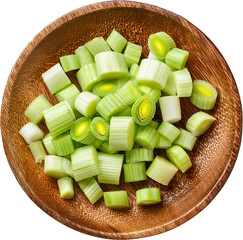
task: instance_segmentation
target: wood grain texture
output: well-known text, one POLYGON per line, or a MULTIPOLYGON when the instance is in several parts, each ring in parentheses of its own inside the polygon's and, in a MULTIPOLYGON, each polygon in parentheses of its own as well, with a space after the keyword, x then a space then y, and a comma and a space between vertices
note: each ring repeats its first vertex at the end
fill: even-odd
MULTIPOLYGON (((123 239, 127 239, 149 236, 167 231, 185 222, 194 216, 209 204, 223 186, 230 174, 235 163, 240 146, 242 122, 242 114, 240 98, 233 76, 226 62, 214 44, 198 29, 184 18, 166 10, 151 5, 126 1, 112 1, 94 4, 77 9, 61 17, 42 30, 27 46, 20 55, 11 72, 6 86, 2 103, 1 118, 2 139, 6 155, 10 166, 22 188, 35 203, 48 214, 62 223, 76 230, 99 237, 123 239), (29 121, 24 115, 24 111, 31 101, 40 94, 44 94, 50 102, 56 103, 55 98, 50 94, 41 77, 42 73, 58 62, 60 56, 72 53, 79 46, 97 36, 107 37, 114 27, 130 41, 143 46, 143 58, 148 55, 147 39, 150 34, 163 30, 173 37, 178 47, 189 51, 190 55, 187 65, 193 79, 204 79, 217 88, 218 98, 215 108, 207 112, 217 119, 208 132, 199 138, 193 151, 189 153, 194 166, 184 174, 177 173, 167 188, 151 180, 137 183, 125 184, 123 179, 120 186, 116 186, 101 184, 103 191, 123 189, 127 190, 131 205, 130 209, 117 211, 106 208, 101 199, 94 206, 89 203, 76 183, 75 188, 75 197, 71 200, 60 199, 56 181, 43 173, 43 166, 36 164, 25 142, 18 133, 19 129, 29 121), (150 186, 160 187, 162 200, 160 205, 145 207, 137 206, 135 199, 135 190, 150 186)), ((191 105, 188 99, 183 98, 181 102, 183 117, 178 126, 184 126, 188 118, 199 109, 191 105)), ((73 82, 79 87, 73 73, 69 74, 73 82)), ((40 127, 46 132, 46 126, 41 122, 40 127)), ((157 154, 164 155, 164 152, 156 150, 157 154)), ((156 117, 161 117, 158 110, 156 117)))

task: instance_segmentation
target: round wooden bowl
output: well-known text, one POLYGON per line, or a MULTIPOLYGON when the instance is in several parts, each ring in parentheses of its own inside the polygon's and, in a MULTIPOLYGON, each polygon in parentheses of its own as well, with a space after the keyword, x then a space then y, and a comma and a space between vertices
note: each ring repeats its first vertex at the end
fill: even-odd
MULTIPOLYGON (((124 1, 108 1, 86 6, 75 10, 61 17, 42 30, 27 46, 21 54, 11 72, 5 90, 2 105, 1 125, 4 149, 11 168, 21 186, 27 194, 38 206, 55 219, 68 226, 81 232, 96 236, 108 238, 135 238, 149 236, 167 231, 187 221, 205 208, 221 189, 229 176, 235 163, 239 149, 241 137, 242 116, 240 99, 236 84, 227 63, 212 42, 198 29, 184 18, 173 13, 155 6, 140 3, 124 1), (73 53, 75 49, 96 36, 102 36, 107 37, 114 27, 130 41, 143 46, 143 57, 148 56, 147 40, 150 34, 163 30, 173 37, 178 47, 189 51, 190 55, 187 65, 193 79, 203 79, 209 82, 217 89, 218 95, 216 106, 208 113, 214 116, 217 120, 206 134, 199 137, 194 149, 189 154, 194 166, 184 174, 178 172, 168 186, 163 186, 151 180, 135 183, 125 184, 122 175, 121 186, 100 184, 104 191, 123 189, 127 190, 131 207, 126 210, 112 210, 106 207, 102 198, 93 206, 75 183, 75 197, 71 200, 60 199, 56 180, 43 173, 43 165, 36 164, 25 142, 18 133, 19 129, 29 121, 24 115, 25 108, 40 94, 44 94, 51 103, 56 103, 55 99, 49 92, 42 79, 41 74, 58 62, 61 56, 73 53), (160 187, 162 199, 161 204, 145 207, 136 206, 135 192, 141 187, 160 187)), ((199 110, 191 104, 188 99, 182 98, 181 102, 183 117, 178 126, 185 126, 186 121, 191 115, 199 110)), ((69 77, 79 87, 75 78, 75 73, 70 73, 69 77)), ((40 127, 46 132, 45 124, 41 122, 40 127)), ((156 150, 156 154, 164 155, 163 151, 156 150)))

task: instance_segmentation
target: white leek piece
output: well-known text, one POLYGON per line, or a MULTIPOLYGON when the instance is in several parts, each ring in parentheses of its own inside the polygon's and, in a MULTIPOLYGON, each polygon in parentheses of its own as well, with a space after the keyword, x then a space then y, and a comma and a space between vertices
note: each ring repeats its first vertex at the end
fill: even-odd
POLYGON ((177 138, 180 133, 180 130, 176 127, 170 123, 165 121, 163 121, 159 128, 157 130, 158 133, 162 136, 166 138, 172 143, 173 143, 176 138, 177 138))
POLYGON ((40 141, 37 141, 30 143, 29 148, 34 158, 36 163, 42 163, 43 159, 45 158, 46 154, 44 147, 42 143, 42 141, 38 140, 40 141))
POLYGON ((124 55, 126 59, 127 65, 130 68, 132 64, 138 64, 139 61, 142 53, 142 46, 129 42, 128 42, 126 47, 124 51, 124 55))
POLYGON ((60 64, 58 63, 42 74, 42 77, 45 83, 52 94, 53 94, 63 89, 69 85, 71 84, 71 82, 68 77, 63 70, 60 64))
POLYGON ((126 159, 126 163, 141 162, 145 161, 150 162, 152 162, 154 158, 154 154, 153 150, 151 150, 144 148, 136 148, 125 152, 126 159))
POLYGON ((157 182, 159 182, 159 183, 167 186, 177 172, 178 170, 176 166, 165 158, 160 156, 156 156, 154 160, 147 170, 146 172, 147 176, 148 176, 157 182))
POLYGON ((191 133, 181 128, 180 129, 180 133, 179 135, 173 143, 174 144, 179 146, 183 148, 183 149, 190 150, 190 152, 193 148, 197 139, 197 137, 196 137, 191 133))
POLYGON ((74 196, 73 179, 70 177, 64 177, 62 178, 61 178, 57 180, 58 186, 60 193, 61 198, 66 199, 70 199, 74 196))
POLYGON ((23 137, 26 142, 27 143, 29 144, 36 141, 41 140, 44 136, 44 134, 40 128, 34 123, 33 122, 29 122, 20 129, 19 134, 23 137))
POLYGON ((212 124, 216 119, 208 114, 204 112, 198 112, 194 114, 188 119, 188 120, 186 124, 186 129, 190 132, 195 136, 199 136, 206 132, 210 127, 212 124))
POLYGON ((159 99, 160 107, 163 121, 167 121, 168 122, 173 123, 177 122, 181 120, 181 112, 180 101, 178 96, 164 96, 159 99))
POLYGON ((89 51, 87 47, 83 46, 78 47, 75 51, 75 53, 78 57, 80 64, 81 67, 85 66, 85 65, 94 63, 94 58, 90 51, 89 51))

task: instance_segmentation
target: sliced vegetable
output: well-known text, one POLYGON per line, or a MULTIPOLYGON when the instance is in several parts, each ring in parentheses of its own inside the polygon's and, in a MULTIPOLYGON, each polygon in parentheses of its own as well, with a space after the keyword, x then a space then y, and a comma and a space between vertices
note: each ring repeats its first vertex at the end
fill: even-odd
POLYGON ((136 201, 137 205, 153 205, 158 203, 161 202, 160 189, 158 188, 144 188, 136 191, 136 201))
POLYGON ((111 50, 106 42, 103 37, 97 37, 95 38, 90 41, 86 43, 85 44, 85 45, 89 50, 92 54, 93 56, 97 56, 95 55, 102 52, 111 51, 111 50))
POLYGON ((137 73, 139 69, 139 65, 135 63, 131 65, 130 69, 129 74, 131 78, 136 78, 137 73))
POLYGON ((119 80, 103 80, 94 85, 92 92, 101 98, 111 93, 115 93, 121 86, 119 80))
POLYGON ((157 130, 158 133, 162 136, 166 138, 172 143, 173 143, 180 133, 180 130, 176 127, 170 123, 165 121, 164 120, 157 130))
POLYGON ((172 142, 170 140, 159 134, 159 138, 157 144, 156 142, 155 148, 163 149, 167 149, 172 146, 172 142))
POLYGON ((109 147, 109 141, 104 141, 98 148, 99 150, 105 153, 114 154, 119 152, 119 151, 112 149, 109 147))
POLYGON ((124 52, 124 54, 126 61, 128 67, 130 68, 132 65, 133 64, 138 64, 139 61, 142 53, 142 46, 129 42, 128 42, 124 52))
POLYGON ((45 158, 46 154, 44 147, 42 143, 42 141, 38 140, 40 141, 37 141, 30 143, 29 148, 34 158, 36 163, 42 163, 43 159, 45 158))
POLYGON ((86 46, 82 46, 78 47, 75 51, 75 53, 78 57, 80 64, 81 68, 82 67, 89 64, 94 63, 94 58, 93 56, 86 46))
POLYGON ((74 150, 74 146, 69 132, 66 132, 52 139, 52 143, 53 143, 55 149, 58 156, 63 156, 71 154, 74 150))
POLYGON ((145 162, 135 162, 137 163, 133 163, 125 164, 123 166, 124 172, 124 176, 125 182, 133 182, 142 181, 147 179, 147 177, 145 173, 146 171, 146 167, 145 162))
POLYGON ((52 142, 53 137, 52 137, 50 133, 46 135, 45 136, 42 140, 43 143, 46 149, 50 156, 51 155, 55 155, 57 154, 54 146, 52 142))
POLYGON ((106 41, 111 49, 116 52, 117 52, 121 53, 125 46, 126 46, 127 42, 126 38, 122 36, 119 32, 114 29, 113 29, 111 33, 107 39, 106 41))
POLYGON ((64 72, 68 72, 74 70, 80 69, 81 66, 80 65, 79 59, 77 55, 71 54, 72 55, 68 55, 66 56, 60 57, 60 61, 62 68, 63 68, 64 72))
POLYGON ((161 91, 158 89, 153 88, 146 85, 139 85, 138 88, 143 95, 147 95, 153 99, 156 104, 157 102, 161 96, 161 91))
POLYGON ((104 140, 108 140, 109 136, 109 122, 100 117, 95 117, 91 122, 91 130, 94 136, 98 139, 104 141, 104 140))
POLYGON ((179 135, 173 143, 174 144, 179 146, 183 148, 183 149, 190 150, 190 152, 193 148, 197 139, 197 137, 193 136, 193 134, 181 128, 180 129, 180 133, 179 135))
POLYGON ((151 150, 144 148, 136 148, 125 152, 126 159, 126 163, 141 162, 145 161, 146 162, 152 162, 154 158, 154 155, 153 150, 151 150))
POLYGON ((127 192, 124 190, 120 191, 116 191, 104 192, 104 197, 105 205, 110 208, 113 209, 117 209, 128 208, 129 206, 129 202, 127 192))
POLYGON ((57 180, 58 186, 60 193, 61 198, 67 199, 71 199, 74 195, 73 180, 71 177, 64 177, 62 178, 61 178, 57 180))
POLYGON ((170 67, 180 70, 183 69, 186 63, 189 56, 189 52, 178 48, 173 48, 173 49, 169 51, 166 55, 165 59, 165 63, 170 67))

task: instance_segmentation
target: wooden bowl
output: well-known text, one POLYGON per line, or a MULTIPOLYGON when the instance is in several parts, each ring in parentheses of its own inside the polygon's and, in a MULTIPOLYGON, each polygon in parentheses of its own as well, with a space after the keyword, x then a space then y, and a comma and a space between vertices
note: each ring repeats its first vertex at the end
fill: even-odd
MULTIPOLYGON (((241 137, 241 104, 237 87, 231 72, 226 62, 214 44, 198 29, 185 19, 173 13, 155 6, 139 3, 123 1, 112 1, 94 4, 77 9, 65 15, 53 22, 41 31, 27 46, 21 54, 11 72, 5 90, 2 105, 1 121, 3 144, 10 166, 22 188, 35 203, 48 214, 65 225, 81 232, 96 236, 108 238, 135 238, 149 236, 167 231, 187 221, 207 206, 220 190, 229 176, 235 163, 239 149, 241 137), (59 61, 59 57, 65 55, 73 53, 77 47, 97 36, 107 37, 114 27, 130 41, 143 46, 143 57, 148 56, 147 40, 150 34, 163 30, 173 37, 178 47, 188 50, 190 54, 187 66, 191 73, 193 79, 204 79, 217 88, 218 98, 215 108, 207 112, 214 116, 217 120, 206 134, 199 137, 195 147, 189 154, 194 166, 184 174, 178 172, 167 188, 151 180, 136 183, 126 184, 122 180, 120 186, 107 185, 101 184, 104 191, 123 189, 127 190, 130 201, 131 208, 126 210, 109 210, 104 204, 103 200, 99 200, 95 205, 91 205, 77 185, 75 183, 75 197, 71 200, 60 199, 56 181, 43 173, 43 165, 36 164, 26 144, 18 132, 21 127, 29 121, 24 115, 24 111, 31 101, 40 94, 44 94, 53 104, 57 102, 49 92, 42 79, 41 74, 59 61), (135 195, 136 190, 148 186, 160 187, 162 198, 161 204, 147 207, 136 206, 135 195)), ((182 99, 181 103, 183 116, 179 126, 185 126, 186 121, 191 115, 199 110, 191 104, 188 99, 182 99)), ((68 75, 77 84, 73 73, 68 75)), ((47 132, 44 123, 39 124, 47 132)), ((156 151, 157 154, 164 154, 164 151, 156 151)))

